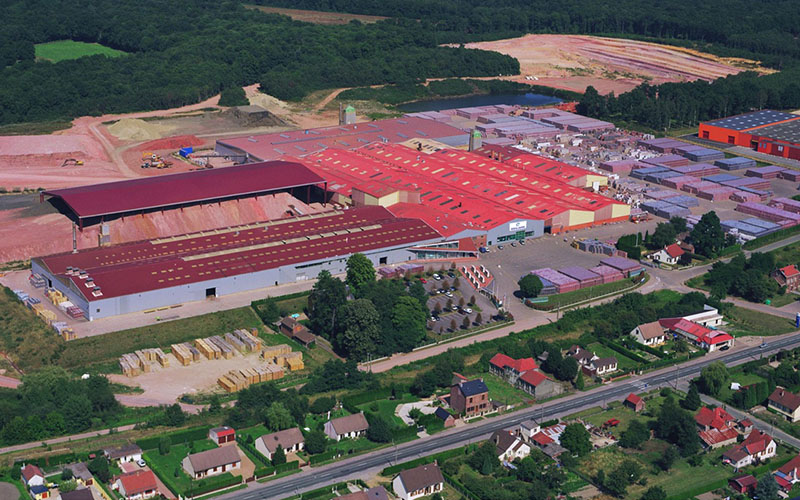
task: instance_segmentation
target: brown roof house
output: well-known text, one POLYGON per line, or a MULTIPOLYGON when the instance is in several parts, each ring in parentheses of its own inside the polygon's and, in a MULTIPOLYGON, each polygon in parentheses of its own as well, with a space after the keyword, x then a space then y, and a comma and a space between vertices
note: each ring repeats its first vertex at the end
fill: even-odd
POLYGON ((388 493, 383 486, 377 486, 364 491, 359 491, 336 497, 336 500, 389 500, 388 493))
POLYGON ((354 414, 330 420, 324 424, 324 431, 326 435, 332 439, 337 441, 348 438, 357 438, 365 435, 369 425, 362 411, 361 413, 354 414))
POLYGON ((297 341, 306 346, 308 346, 315 342, 316 337, 308 331, 308 329, 294 318, 290 317, 284 317, 280 323, 280 331, 285 335, 297 341))
POLYGON ((482 379, 466 380, 461 379, 458 383, 452 385, 450 393, 450 405, 452 409, 468 418, 474 416, 482 415, 490 411, 491 407, 489 403, 488 388, 482 379))
POLYGON ((216 475, 237 470, 241 468, 241 458, 236 446, 225 446, 189 455, 182 462, 183 469, 193 478, 197 479, 209 476, 216 475))
POLYGON ((442 491, 443 487, 444 479, 437 464, 434 463, 430 464, 426 464, 400 472, 394 479, 392 484, 395 494, 402 500, 412 500, 421 497, 431 495, 442 491))
POLYGON ((791 422, 797 422, 800 418, 800 395, 792 393, 781 387, 777 387, 768 398, 768 407, 774 410, 782 415, 791 422))
POLYGON ((732 466, 737 469, 766 460, 776 455, 777 445, 773 438, 762 431, 754 430, 750 434, 743 442, 726 451, 722 456, 723 462, 732 466))
POLYGON ((531 447, 523 440, 522 436, 518 435, 514 432, 507 430, 494 431, 489 440, 496 445, 498 460, 511 462, 517 458, 521 459, 527 457, 531 451, 531 447))
POLYGON ((278 445, 282 448, 286 454, 303 450, 304 446, 304 436, 298 428, 291 428, 262 436, 255 441, 255 446, 256 450, 263 454, 267 459, 272 460, 272 455, 277 451, 278 445))
POLYGON ((120 463, 131 462, 136 462, 142 458, 142 450, 138 445, 132 444, 128 444, 123 446, 115 448, 104 449, 103 452, 106 458, 110 461, 119 461, 120 463))
POLYGON ((665 343, 667 339, 667 335, 658 321, 657 321, 637 326, 630 334, 632 336, 641 344, 653 347, 665 343))

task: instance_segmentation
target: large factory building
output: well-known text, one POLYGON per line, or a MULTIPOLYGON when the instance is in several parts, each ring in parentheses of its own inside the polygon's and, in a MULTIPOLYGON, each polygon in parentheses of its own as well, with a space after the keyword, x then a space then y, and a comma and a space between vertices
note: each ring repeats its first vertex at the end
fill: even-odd
POLYGON ((758 111, 706 122, 700 124, 698 134, 700 138, 722 143, 750 148, 758 152, 787 158, 800 160, 800 116, 794 114, 771 110, 758 111))

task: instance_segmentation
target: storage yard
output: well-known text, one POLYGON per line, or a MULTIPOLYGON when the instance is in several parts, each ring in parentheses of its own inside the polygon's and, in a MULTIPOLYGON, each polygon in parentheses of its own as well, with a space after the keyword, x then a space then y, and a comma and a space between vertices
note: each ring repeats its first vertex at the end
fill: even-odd
POLYGON ((730 58, 726 59, 682 48, 639 41, 577 35, 559 35, 541 34, 496 41, 469 43, 465 47, 499 52, 515 58, 520 62, 521 75, 509 78, 518 81, 526 81, 526 76, 535 79, 537 84, 583 92, 590 84, 602 93, 614 92, 618 94, 628 91, 645 81, 655 84, 667 82, 690 81, 700 79, 711 80, 748 69, 753 69, 764 72, 754 61, 730 58))

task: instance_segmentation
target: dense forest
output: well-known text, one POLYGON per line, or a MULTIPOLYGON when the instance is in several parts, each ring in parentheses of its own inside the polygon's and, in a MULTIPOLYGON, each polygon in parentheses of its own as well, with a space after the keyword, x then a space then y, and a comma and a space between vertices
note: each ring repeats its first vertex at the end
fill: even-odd
POLYGON ((4 22, 0 27, 0 124, 72 118, 79 115, 154 109, 195 103, 228 88, 260 82, 262 91, 283 99, 297 100, 318 89, 388 83, 408 87, 430 77, 492 76, 519 73, 518 61, 496 53, 438 45, 540 32, 604 34, 662 40, 726 55, 752 57, 787 72, 760 78, 745 73, 712 84, 678 84, 647 87, 602 102, 588 103, 594 116, 641 122, 657 130, 754 108, 795 106, 800 95, 796 82, 800 57, 800 11, 791 0, 688 2, 684 0, 665 0, 655 3, 642 0, 569 0, 557 3, 536 0, 259 0, 264 4, 392 16, 388 20, 366 25, 356 21, 340 26, 322 26, 292 21, 288 17, 252 10, 235 1, 194 0, 190 2, 167 2, 163 0, 10 0, 4 3, 4 22), (65 39, 99 43, 128 53, 114 60, 100 55, 55 63, 34 61, 34 44, 65 39))

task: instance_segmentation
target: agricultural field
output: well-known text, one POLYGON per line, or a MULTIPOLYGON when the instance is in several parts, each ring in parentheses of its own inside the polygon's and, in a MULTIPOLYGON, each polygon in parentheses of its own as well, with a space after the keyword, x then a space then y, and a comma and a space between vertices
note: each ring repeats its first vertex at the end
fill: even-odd
POLYGON ((257 10, 267 13, 278 14, 287 16, 296 21, 325 25, 343 25, 355 20, 365 24, 375 23, 382 20, 388 19, 388 17, 380 16, 363 15, 338 12, 333 12, 295 9, 254 5, 245 5, 246 8, 257 10))
POLYGON ((119 57, 126 54, 125 52, 104 46, 98 43, 88 43, 70 40, 62 40, 58 41, 36 44, 35 47, 35 55, 37 60, 46 60, 52 62, 57 62, 76 59, 83 57, 97 55, 103 55, 109 57, 119 57))
POLYGON ((725 319, 730 323, 722 329, 737 336, 766 336, 781 335, 795 331, 792 321, 786 318, 769 314, 754 310, 737 306, 733 306, 730 310, 725 312, 725 319))

